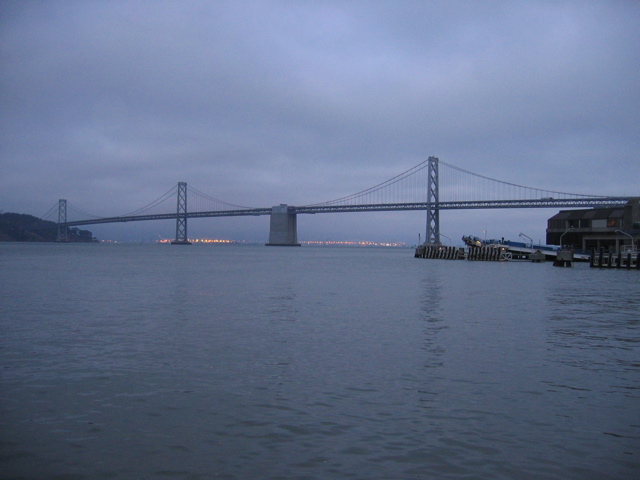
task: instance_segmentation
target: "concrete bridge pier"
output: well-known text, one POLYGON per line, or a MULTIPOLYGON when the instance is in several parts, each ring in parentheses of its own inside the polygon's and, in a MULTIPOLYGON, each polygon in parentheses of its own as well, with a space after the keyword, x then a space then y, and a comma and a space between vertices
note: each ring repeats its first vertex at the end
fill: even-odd
POLYGON ((300 246, 297 239, 297 217, 295 213, 291 213, 290 208, 285 204, 281 204, 273 207, 270 217, 270 228, 269 243, 265 244, 268 246, 300 246))

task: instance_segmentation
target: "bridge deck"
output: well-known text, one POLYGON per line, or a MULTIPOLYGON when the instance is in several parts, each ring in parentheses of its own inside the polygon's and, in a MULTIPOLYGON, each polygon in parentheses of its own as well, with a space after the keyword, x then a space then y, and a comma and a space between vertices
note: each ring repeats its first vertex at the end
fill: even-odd
MULTIPOLYGON (((550 198, 530 200, 500 200, 449 202, 439 202, 434 206, 440 210, 469 209, 529 208, 554 208, 569 207, 573 208, 586 207, 586 208, 623 206, 629 201, 630 197, 584 197, 580 198, 556 199, 550 198)), ((290 213, 297 214, 307 214, 353 212, 400 211, 428 210, 435 205, 425 202, 419 203, 392 203, 353 205, 327 205, 289 206, 290 213)), ((62 227, 99 224, 157 220, 174 220, 178 217, 178 213, 119 216, 87 219, 60 223, 62 227)), ((187 218, 226 217, 233 216, 252 216, 271 215, 272 207, 262 208, 192 212, 187 212, 187 218)))

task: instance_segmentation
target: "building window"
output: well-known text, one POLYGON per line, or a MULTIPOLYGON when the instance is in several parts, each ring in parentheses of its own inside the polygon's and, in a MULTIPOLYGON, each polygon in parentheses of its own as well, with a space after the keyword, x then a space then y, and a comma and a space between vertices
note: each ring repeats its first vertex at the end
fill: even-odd
POLYGON ((548 228, 555 229, 562 229, 564 225, 562 220, 549 220, 548 223, 548 228))

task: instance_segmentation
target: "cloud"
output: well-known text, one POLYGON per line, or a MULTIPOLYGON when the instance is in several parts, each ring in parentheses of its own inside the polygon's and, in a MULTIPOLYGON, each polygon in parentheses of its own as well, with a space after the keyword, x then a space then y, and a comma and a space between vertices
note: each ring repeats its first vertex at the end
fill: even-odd
MULTIPOLYGON (((555 190, 602 194, 637 194, 640 111, 640 52, 636 45, 640 8, 635 2, 496 2, 488 5, 474 2, 201 2, 5 2, 0 8, 0 54, 4 74, 0 79, 0 167, 2 175, 0 209, 39 214, 63 197, 91 212, 116 215, 146 204, 182 180, 207 194, 237 204, 253 206, 314 203, 354 193, 381 182, 435 154, 447 162, 497 179, 555 190)), ((346 223, 363 236, 415 235, 416 225, 401 226, 386 217, 353 214, 346 223), (385 219, 386 228, 370 218, 385 219)), ((332 235, 341 236, 342 216, 310 219, 332 235)), ((545 230, 544 216, 526 210, 537 231, 545 230)), ((481 213, 488 218, 512 218, 496 211, 481 213)), ((395 218, 415 223, 415 214, 396 214, 395 218)), ((154 229, 153 225, 127 225, 130 229, 154 229)))

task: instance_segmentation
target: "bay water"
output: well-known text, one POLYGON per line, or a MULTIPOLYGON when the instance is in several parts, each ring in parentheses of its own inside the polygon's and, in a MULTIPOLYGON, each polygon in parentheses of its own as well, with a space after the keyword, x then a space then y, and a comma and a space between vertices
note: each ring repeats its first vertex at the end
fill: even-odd
POLYGON ((567 268, 524 262, 485 262, 414 259, 412 249, 310 247, 33 244, 0 244, 0 478, 20 479, 616 479, 640 478, 640 274, 636 271, 590 269, 586 263, 567 268))

